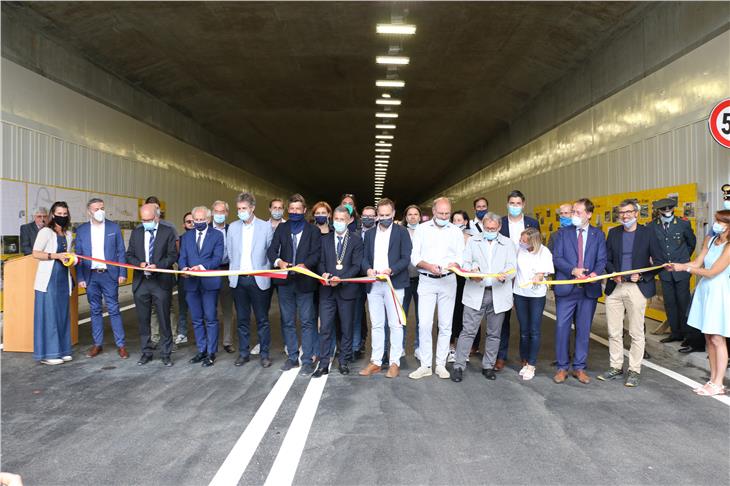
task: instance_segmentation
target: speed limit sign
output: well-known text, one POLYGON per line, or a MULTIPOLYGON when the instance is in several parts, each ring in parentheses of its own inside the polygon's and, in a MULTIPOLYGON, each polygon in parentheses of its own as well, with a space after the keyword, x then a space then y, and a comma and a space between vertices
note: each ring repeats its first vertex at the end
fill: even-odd
POLYGON ((708 122, 710 131, 714 139, 721 145, 727 148, 730 148, 730 99, 725 99, 716 105, 709 116, 708 122))

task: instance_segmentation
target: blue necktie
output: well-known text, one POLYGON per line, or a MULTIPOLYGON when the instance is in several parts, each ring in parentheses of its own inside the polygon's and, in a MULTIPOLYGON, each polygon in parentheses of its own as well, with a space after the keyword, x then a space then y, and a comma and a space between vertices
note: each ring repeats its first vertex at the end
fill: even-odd
POLYGON ((196 244, 198 251, 200 251, 202 246, 203 236, 203 232, 199 230, 197 240, 196 239, 196 244))
POLYGON ((146 263, 150 263, 153 258, 154 245, 155 239, 155 231, 154 229, 152 230, 147 230, 150 234, 148 249, 149 256, 148 257, 148 262, 146 263))
POLYGON ((292 260, 293 260, 292 263, 295 264, 296 264, 297 245, 297 239, 295 234, 292 234, 293 255, 292 260))

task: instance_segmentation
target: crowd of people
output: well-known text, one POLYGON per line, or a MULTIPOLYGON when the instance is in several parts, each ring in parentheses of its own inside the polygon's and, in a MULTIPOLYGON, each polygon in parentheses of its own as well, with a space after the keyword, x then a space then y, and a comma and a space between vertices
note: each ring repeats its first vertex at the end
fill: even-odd
POLYGON ((724 393, 723 379, 729 358, 725 339, 730 336, 730 196, 726 194, 725 209, 715 213, 711 231, 695 253, 696 238, 688 221, 675 215, 676 199, 654 201, 655 220, 645 225, 637 223, 641 209, 636 199, 623 200, 618 209, 620 224, 607 235, 591 223, 595 205, 586 197, 559 208, 560 228, 544 243, 538 221, 525 215, 526 197, 518 189, 507 194, 505 217, 489 210, 489 201, 483 196, 473 202, 474 218, 464 211, 453 211, 449 198, 437 198, 428 217, 414 204, 404 209, 398 223, 395 203, 386 197, 358 211, 354 194, 344 194, 336 208, 321 200, 309 208, 301 195, 269 201, 267 221, 256 216, 256 197, 244 191, 235 199, 235 221, 229 224, 229 203, 216 200, 211 207, 197 206, 184 216, 182 235, 162 215, 158 198, 151 196, 140 209, 141 224, 133 230, 126 248, 119 225, 106 218, 104 200, 95 197, 86 204, 88 222, 79 225, 73 238, 68 205, 61 201, 34 211, 34 221, 21 227, 21 249, 40 260, 35 280, 34 359, 50 366, 72 361, 69 298, 74 284, 68 265, 77 264, 76 281, 85 290, 90 305, 92 346, 85 355, 92 358, 103 352, 104 332, 103 308, 106 303, 118 355, 123 359, 129 358, 118 300, 119 286, 127 280, 127 269, 111 262, 134 265, 132 286, 141 344, 139 366, 147 365, 157 352, 164 366, 173 366, 172 351, 188 341, 187 317, 189 313, 198 352, 189 361, 213 367, 221 340, 226 353, 238 353, 234 366, 244 366, 256 352, 263 368, 272 366, 270 307, 273 293, 277 293, 286 358, 280 370, 301 367, 300 374, 317 378, 328 373, 335 357, 340 374, 349 375, 351 364, 364 355, 367 332, 371 333, 371 356, 359 375, 368 376, 384 372, 387 378, 398 378, 407 338, 399 311, 415 307, 415 356, 421 365, 408 375, 415 380, 433 375, 459 383, 465 378, 469 356, 478 350, 483 339, 482 375, 492 381, 507 363, 511 312, 514 307, 519 325, 520 379, 534 379, 541 342, 542 317, 549 288, 554 289, 556 310, 554 383, 562 383, 571 376, 585 385, 592 380, 586 371, 590 332, 599 297, 605 296, 609 343, 609 365, 597 378, 604 381, 622 378, 628 388, 639 385, 645 342, 645 308, 655 294, 658 275, 671 334, 662 342, 682 341, 681 353, 707 350, 711 368, 711 379, 695 393, 710 396, 724 393), (230 275, 213 277, 169 274, 158 269, 190 271, 231 270, 230 275), (624 372, 623 331, 626 317, 630 342, 628 366, 624 372), (321 275, 323 283, 291 268, 301 267, 321 275), (278 278, 250 272, 273 269, 282 270, 278 278), (692 274, 701 278, 691 298, 689 280, 692 274), (372 277, 366 284, 342 281, 359 276, 372 277), (258 343, 252 343, 252 314, 258 343), (238 349, 234 349, 233 330, 237 333, 238 349), (600 275, 624 274, 596 280, 600 275), (375 277, 387 274, 389 282, 375 277), (170 317, 177 306, 177 320, 170 317), (434 356, 434 325, 437 329, 434 356))

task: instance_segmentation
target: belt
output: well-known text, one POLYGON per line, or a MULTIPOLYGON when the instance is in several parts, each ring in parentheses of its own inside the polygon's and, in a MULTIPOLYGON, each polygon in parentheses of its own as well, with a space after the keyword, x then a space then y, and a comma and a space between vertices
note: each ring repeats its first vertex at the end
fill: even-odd
POLYGON ((423 273, 419 272, 420 275, 428 277, 434 279, 440 279, 449 276, 450 274, 435 275, 427 273, 423 273))
POLYGON ((107 269, 103 268, 97 268, 95 269, 91 269, 92 272, 100 273, 104 273, 107 272, 107 269))

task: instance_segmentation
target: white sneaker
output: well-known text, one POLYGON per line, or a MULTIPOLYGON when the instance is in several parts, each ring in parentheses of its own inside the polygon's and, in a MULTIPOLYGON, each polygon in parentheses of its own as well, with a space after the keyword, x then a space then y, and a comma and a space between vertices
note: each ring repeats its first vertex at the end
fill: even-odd
POLYGON ((63 359, 58 358, 55 358, 51 359, 41 360, 42 365, 43 364, 50 365, 59 365, 64 363, 63 359))
POLYGON ((414 354, 415 357, 419 362, 421 359, 419 351, 419 348, 416 348, 414 354))
POLYGON ((188 339, 187 336, 180 334, 176 337, 175 342, 175 344, 183 344, 188 343, 188 339))
POLYGON ((437 365, 435 369, 435 371, 438 377, 442 379, 446 379, 450 378, 450 374, 446 368, 442 365, 437 365))
POLYGON ((535 368, 534 366, 526 365, 524 374, 522 376, 525 381, 533 379, 535 374, 535 368))
POLYGON ((257 344, 251 349, 250 354, 253 355, 259 355, 260 353, 260 344, 257 344))
POLYGON ((432 371, 430 367, 426 367, 422 366, 416 370, 409 374, 409 378, 414 379, 419 379, 430 376, 432 375, 432 371))
POLYGON ((447 360, 448 363, 454 363, 455 361, 455 349, 451 348, 448 355, 447 360))
POLYGON ((524 365, 519 372, 519 376, 524 376, 525 372, 526 372, 528 365, 524 365))
POLYGON ((69 362, 73 360, 72 356, 68 355, 66 356, 64 356, 60 359, 64 362, 69 362))

